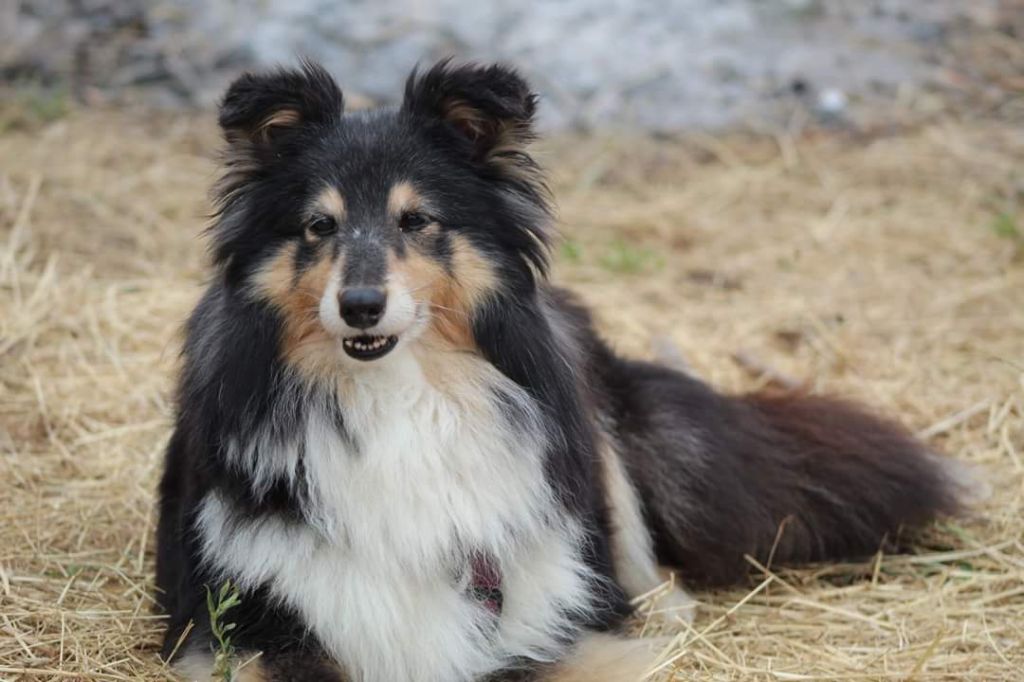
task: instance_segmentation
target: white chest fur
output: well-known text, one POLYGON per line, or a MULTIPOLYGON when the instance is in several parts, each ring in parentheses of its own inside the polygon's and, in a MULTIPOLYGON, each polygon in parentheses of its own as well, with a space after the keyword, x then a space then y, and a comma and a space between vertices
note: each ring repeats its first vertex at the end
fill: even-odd
POLYGON ((308 414, 304 432, 291 443, 268 439, 235 448, 257 482, 274 475, 305 476, 313 511, 304 525, 275 518, 242 520, 218 494, 205 499, 198 523, 207 564, 246 587, 268 584, 273 594, 299 612, 311 629, 357 682, 460 682, 474 679, 519 657, 546 660, 559 655, 560 641, 573 627, 567 615, 589 607, 588 570, 581 562, 579 529, 560 514, 544 475, 545 438, 530 397, 486 363, 460 355, 445 363, 445 375, 428 381, 414 355, 398 352, 339 387, 347 437, 323 413, 308 414), (492 557, 501 570, 504 606, 500 618, 467 595, 469 558, 482 551, 492 557), (303 452, 303 467, 293 462, 303 452))

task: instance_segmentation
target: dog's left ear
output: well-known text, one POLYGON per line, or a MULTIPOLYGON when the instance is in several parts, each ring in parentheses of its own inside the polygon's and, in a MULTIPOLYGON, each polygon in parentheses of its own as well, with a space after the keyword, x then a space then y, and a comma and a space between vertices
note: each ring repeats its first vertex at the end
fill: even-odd
POLYGON ((536 106, 536 96, 525 81, 514 69, 501 65, 482 66, 473 64, 453 65, 451 60, 443 60, 422 74, 414 70, 407 82, 402 110, 428 121, 441 122, 468 144, 475 160, 486 160, 495 154, 521 153, 533 138, 533 119, 536 106))

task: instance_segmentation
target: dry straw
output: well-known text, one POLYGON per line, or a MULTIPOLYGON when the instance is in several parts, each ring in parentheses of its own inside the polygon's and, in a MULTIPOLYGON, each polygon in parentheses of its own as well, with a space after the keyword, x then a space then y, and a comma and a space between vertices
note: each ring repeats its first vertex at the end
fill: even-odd
MULTIPOLYGON (((974 515, 930 528, 912 556, 879 555, 848 564, 794 568, 754 565, 748 587, 698 596, 703 604, 692 627, 643 614, 635 629, 670 639, 661 660, 680 679, 988 679, 1024 679, 1024 236, 1024 143, 1018 126, 948 123, 883 138, 787 140, 728 138, 554 140, 547 148, 568 242, 559 251, 557 278, 576 287, 597 310, 603 328, 623 351, 670 356, 727 391, 794 382, 863 399, 903 419, 938 448, 984 472, 994 491, 974 515)), ((92 112, 0 137, 0 584, 0 679, 160 680, 168 676, 156 653, 161 620, 152 613, 153 490, 169 426, 169 397, 181 322, 200 291, 203 275, 200 234, 215 135, 205 119, 92 112)))

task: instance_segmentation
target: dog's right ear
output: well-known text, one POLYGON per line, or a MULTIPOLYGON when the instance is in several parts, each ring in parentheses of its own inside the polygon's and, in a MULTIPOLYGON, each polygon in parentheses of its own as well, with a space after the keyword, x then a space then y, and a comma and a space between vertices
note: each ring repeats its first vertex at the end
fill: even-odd
POLYGON ((309 126, 334 124, 340 120, 343 109, 343 95, 337 83, 323 67, 311 61, 303 61, 299 69, 283 69, 261 74, 244 74, 231 84, 220 106, 219 122, 232 153, 250 157, 249 162, 258 161, 265 152, 276 152, 279 146, 295 133, 309 126))

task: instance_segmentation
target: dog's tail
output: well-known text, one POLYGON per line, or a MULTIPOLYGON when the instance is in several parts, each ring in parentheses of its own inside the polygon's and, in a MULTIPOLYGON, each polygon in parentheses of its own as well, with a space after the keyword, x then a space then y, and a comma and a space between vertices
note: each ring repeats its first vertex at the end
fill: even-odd
POLYGON ((633 407, 647 412, 641 422, 626 423, 623 453, 631 477, 637 485, 661 560, 678 568, 683 578, 703 584, 728 584, 741 578, 751 569, 745 554, 766 565, 865 557, 886 546, 900 547, 905 532, 960 510, 971 488, 967 468, 935 455, 903 428, 846 401, 802 394, 722 396, 691 377, 649 366, 629 372, 636 380, 633 407))

